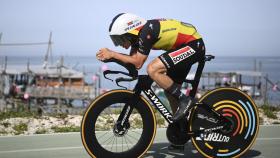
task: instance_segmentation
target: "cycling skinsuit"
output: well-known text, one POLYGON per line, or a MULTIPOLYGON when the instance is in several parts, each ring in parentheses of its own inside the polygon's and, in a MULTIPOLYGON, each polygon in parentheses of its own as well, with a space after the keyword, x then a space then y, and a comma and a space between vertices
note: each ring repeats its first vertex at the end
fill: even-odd
POLYGON ((201 37, 193 25, 175 20, 167 19, 161 19, 157 20, 148 20, 146 24, 142 27, 139 33, 139 42, 131 47, 137 50, 141 53, 148 56, 151 49, 160 50, 165 50, 166 52, 159 56, 159 58, 167 68, 167 75, 171 77, 173 81, 179 84, 182 84, 190 70, 191 66, 203 58, 205 54, 205 48, 204 43, 201 37))

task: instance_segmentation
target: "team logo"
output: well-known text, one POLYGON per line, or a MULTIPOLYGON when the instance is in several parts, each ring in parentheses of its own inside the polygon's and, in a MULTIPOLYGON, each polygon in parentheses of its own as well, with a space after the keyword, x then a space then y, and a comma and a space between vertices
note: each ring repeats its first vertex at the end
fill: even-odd
POLYGON ((218 133, 214 132, 214 133, 203 134, 199 137, 196 137, 196 141, 197 140, 201 141, 202 140, 210 142, 224 142, 228 143, 230 141, 230 137, 229 137, 225 135, 220 134, 222 133, 218 133))
POLYGON ((174 64, 174 65, 187 58, 191 56, 195 53, 195 49, 194 51, 191 47, 187 46, 185 47, 180 49, 169 54, 168 54, 171 58, 174 64))

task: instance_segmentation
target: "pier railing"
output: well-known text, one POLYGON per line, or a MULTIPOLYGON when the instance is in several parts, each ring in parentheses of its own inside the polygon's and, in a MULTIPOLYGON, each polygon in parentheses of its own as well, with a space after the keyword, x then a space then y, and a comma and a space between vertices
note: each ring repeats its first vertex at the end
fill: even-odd
POLYGON ((27 88, 25 93, 28 94, 29 97, 38 98, 61 98, 74 99, 91 99, 95 97, 95 88, 91 86, 73 87, 36 87, 30 86, 32 87, 27 87, 27 88))

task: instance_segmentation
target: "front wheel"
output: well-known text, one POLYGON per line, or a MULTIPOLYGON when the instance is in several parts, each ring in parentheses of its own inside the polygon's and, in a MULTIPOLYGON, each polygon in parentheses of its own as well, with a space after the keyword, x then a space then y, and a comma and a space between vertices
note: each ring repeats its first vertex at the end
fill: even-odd
POLYGON ((202 104, 193 109, 191 117, 190 129, 193 131, 204 129, 211 129, 219 127, 219 120, 201 106, 210 106, 218 113, 222 115, 229 121, 226 125, 230 125, 228 127, 210 132, 200 134, 200 136, 194 137, 193 136, 192 141, 195 147, 200 153, 206 157, 239 157, 247 151, 251 147, 255 140, 257 136, 259 128, 259 120, 258 111, 256 106, 253 100, 246 94, 238 89, 234 88, 218 88, 207 93, 198 101, 204 104, 202 104))
POLYGON ((115 158, 122 157, 129 157, 133 158, 140 157, 145 154, 151 145, 154 139, 156 131, 156 121, 155 116, 151 107, 147 101, 140 95, 140 99, 136 99, 132 91, 124 90, 112 90, 100 96, 91 103, 85 113, 83 118, 81 128, 82 126, 81 133, 82 141, 85 148, 91 157, 95 158, 104 157, 109 157, 115 158), (129 103, 134 105, 130 105, 133 109, 133 110, 126 124, 126 128, 124 128, 122 132, 117 132, 116 128, 118 125, 117 121, 124 106, 129 103), (138 100, 137 103, 134 101, 138 100))

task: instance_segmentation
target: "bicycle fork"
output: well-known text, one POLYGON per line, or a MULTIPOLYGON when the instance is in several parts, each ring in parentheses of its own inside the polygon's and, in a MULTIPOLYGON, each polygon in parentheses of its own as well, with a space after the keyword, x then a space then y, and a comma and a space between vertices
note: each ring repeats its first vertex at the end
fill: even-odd
POLYGON ((115 126, 114 131, 118 133, 122 131, 127 131, 128 128, 130 128, 130 125, 128 120, 134 108, 133 104, 134 105, 137 104, 140 98, 141 92, 145 90, 150 88, 153 82, 149 76, 147 75, 139 75, 138 77, 138 81, 134 88, 134 93, 132 97, 130 98, 128 98, 128 104, 127 102, 121 112, 120 116, 119 116, 115 126))
POLYGON ((129 103, 126 103, 119 116, 114 128, 114 133, 120 135, 121 135, 125 134, 130 127, 129 121, 128 121, 131 114, 134 108, 133 109, 132 103, 130 100, 129 103))

